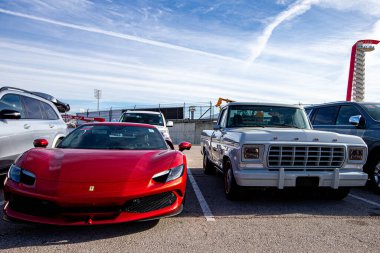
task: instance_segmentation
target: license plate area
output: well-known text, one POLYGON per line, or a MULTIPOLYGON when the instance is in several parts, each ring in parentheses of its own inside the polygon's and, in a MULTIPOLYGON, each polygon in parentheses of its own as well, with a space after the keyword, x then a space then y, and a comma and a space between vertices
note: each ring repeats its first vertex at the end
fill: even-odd
POLYGON ((296 187, 300 187, 315 188, 319 186, 319 177, 297 177, 296 180, 296 187))

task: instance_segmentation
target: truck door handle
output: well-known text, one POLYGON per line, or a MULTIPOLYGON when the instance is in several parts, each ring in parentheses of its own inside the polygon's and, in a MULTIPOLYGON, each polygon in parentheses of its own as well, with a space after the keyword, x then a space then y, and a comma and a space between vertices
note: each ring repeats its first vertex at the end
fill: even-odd
POLYGON ((28 124, 24 124, 24 129, 29 129, 30 127, 30 125, 28 124))
POLYGON ((54 125, 53 124, 49 124, 50 129, 51 128, 54 128, 54 125))

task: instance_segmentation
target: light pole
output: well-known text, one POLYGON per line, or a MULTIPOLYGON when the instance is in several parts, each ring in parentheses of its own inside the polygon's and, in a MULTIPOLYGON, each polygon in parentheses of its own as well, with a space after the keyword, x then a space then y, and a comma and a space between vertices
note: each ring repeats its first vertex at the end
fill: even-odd
POLYGON ((97 100, 97 110, 99 113, 99 101, 101 97, 102 93, 102 91, 98 89, 94 89, 94 96, 97 100))

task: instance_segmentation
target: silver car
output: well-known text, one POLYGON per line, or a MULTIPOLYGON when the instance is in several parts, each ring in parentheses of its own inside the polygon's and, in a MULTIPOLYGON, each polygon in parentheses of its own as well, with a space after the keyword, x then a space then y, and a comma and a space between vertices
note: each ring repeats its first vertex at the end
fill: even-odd
POLYGON ((35 93, 20 89, 9 87, 2 87, 0 90, 0 174, 6 173, 9 167, 18 156, 27 150, 33 147, 33 141, 36 139, 45 139, 49 142, 48 147, 54 147, 67 135, 67 127, 60 114, 55 103, 48 100, 44 93, 35 93))

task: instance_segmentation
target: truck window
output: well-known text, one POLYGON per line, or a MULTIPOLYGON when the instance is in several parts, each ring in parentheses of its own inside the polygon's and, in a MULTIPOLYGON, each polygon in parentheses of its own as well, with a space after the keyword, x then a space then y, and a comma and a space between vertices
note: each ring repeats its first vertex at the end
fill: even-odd
POLYGON ((358 109, 351 105, 344 105, 346 106, 341 106, 340 108, 336 122, 336 125, 350 125, 349 120, 350 117, 353 116, 357 115, 361 115, 361 114, 358 109))
POLYGON ((375 104, 376 103, 372 104, 363 104, 363 107, 364 109, 374 120, 379 121, 380 121, 380 105, 379 103, 375 104))
POLYGON ((220 116, 218 120, 218 125, 223 126, 224 128, 225 124, 225 120, 227 109, 228 108, 224 108, 220 113, 220 116))
POLYGON ((339 106, 329 106, 327 107, 322 107, 318 109, 314 118, 313 125, 335 125, 335 122, 339 108, 339 106))

